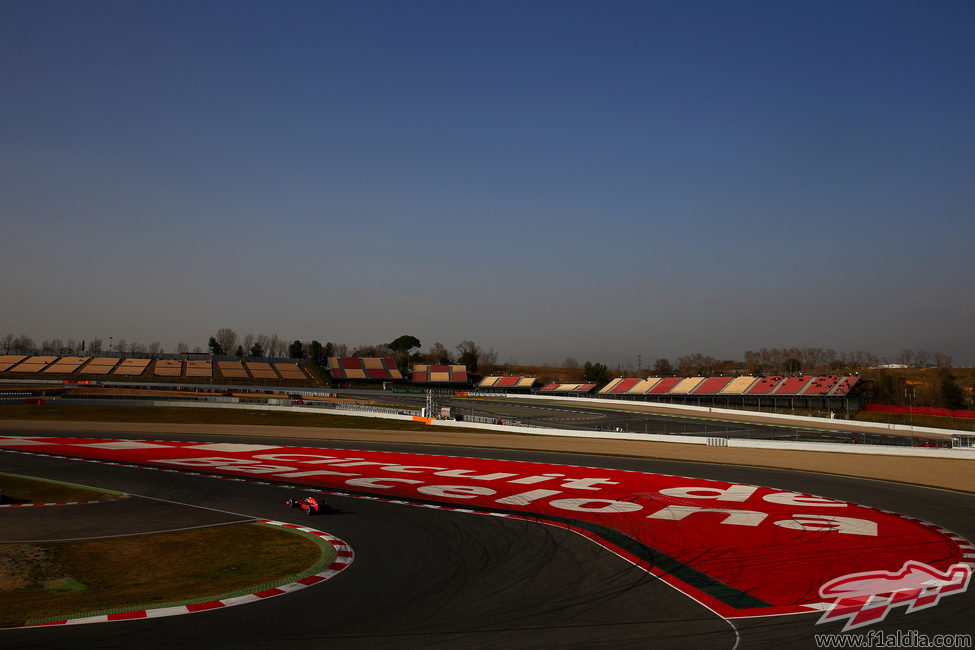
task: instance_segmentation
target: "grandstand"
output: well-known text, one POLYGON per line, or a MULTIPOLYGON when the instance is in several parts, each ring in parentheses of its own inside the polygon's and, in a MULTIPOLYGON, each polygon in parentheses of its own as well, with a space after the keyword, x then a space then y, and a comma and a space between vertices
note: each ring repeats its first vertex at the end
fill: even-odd
MULTIPOLYGON (((858 410, 863 402, 859 376, 841 377, 837 375, 801 375, 790 377, 777 376, 763 377, 746 376, 734 377, 706 377, 702 376, 682 377, 617 378, 612 380, 598 392, 598 396, 622 399, 634 399, 719 406, 783 406, 793 408, 818 408, 858 410)), ((551 383, 538 392, 552 394, 557 391, 551 383)))
POLYGON ((209 360, 186 360, 186 377, 207 378, 212 378, 212 362, 209 360))
POLYGON ((550 383, 542 387, 538 393, 545 394, 581 395, 591 393, 597 384, 589 383, 550 383))
POLYGON ((221 375, 226 379, 248 379, 249 377, 246 370, 243 365, 243 362, 237 361, 217 361, 217 367, 221 375))
POLYGON ((513 376, 490 376, 484 378, 476 384, 476 388, 480 390, 486 390, 494 392, 527 392, 533 389, 537 383, 537 377, 513 376))
POLYGON ((5 355, 0 357, 0 372, 5 372, 25 359, 26 355, 5 355))
POLYGON ((328 357, 328 371, 333 380, 339 381, 346 380, 389 381, 402 380, 403 376, 392 358, 368 357, 328 357))
POLYGON ((274 363, 273 366, 284 380, 306 380, 309 378, 297 363, 274 363))
POLYGON ((119 363, 121 359, 112 357, 95 357, 79 371, 79 374, 94 375, 109 375, 119 363))
POLYGON ((471 380, 466 365, 431 365, 419 364, 414 367, 410 377, 413 384, 467 384, 471 380))
POLYGON ((141 376, 148 366, 151 359, 128 358, 123 360, 115 370, 113 374, 117 375, 132 376, 141 376))
POLYGON ((278 379, 278 375, 274 370, 269 363, 263 362, 250 362, 245 362, 246 368, 254 379, 269 379, 273 380, 278 379))
POLYGON ((48 367, 44 369, 43 373, 58 374, 69 374, 74 372, 86 362, 89 360, 89 357, 62 357, 48 367))
POLYGON ((55 356, 31 356, 9 370, 16 373, 40 373, 49 365, 56 361, 59 358, 55 356))
POLYGON ((157 360, 153 370, 153 375, 161 377, 180 377, 182 373, 182 362, 179 360, 157 360))

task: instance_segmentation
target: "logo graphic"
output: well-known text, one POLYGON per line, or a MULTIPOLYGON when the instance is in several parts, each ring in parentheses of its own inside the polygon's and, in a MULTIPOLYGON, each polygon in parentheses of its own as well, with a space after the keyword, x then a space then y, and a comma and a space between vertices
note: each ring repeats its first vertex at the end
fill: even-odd
POLYGON ((906 605, 908 613, 936 606, 943 596, 963 592, 968 588, 972 573, 971 567, 964 564, 954 564, 944 573, 926 564, 912 560, 906 562, 899 572, 875 571, 850 574, 829 581, 820 588, 819 593, 822 598, 835 601, 816 624, 847 619, 843 632, 883 620, 892 607, 906 605))

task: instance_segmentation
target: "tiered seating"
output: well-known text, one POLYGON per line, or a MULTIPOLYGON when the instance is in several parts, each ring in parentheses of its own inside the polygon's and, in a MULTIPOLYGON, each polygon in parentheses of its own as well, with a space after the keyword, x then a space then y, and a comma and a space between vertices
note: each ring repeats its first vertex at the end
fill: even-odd
POLYGON ((860 379, 860 376, 848 376, 843 378, 838 384, 833 391, 832 395, 847 395, 854 386, 860 379))
POLYGON ((720 395, 740 395, 745 393, 757 380, 755 376, 739 376, 730 381, 725 388, 720 391, 720 395))
POLYGON ((469 376, 466 365, 433 365, 419 364, 413 367, 412 380, 415 383, 467 383, 469 376))
POLYGON ((395 361, 391 358, 340 357, 328 357, 328 370, 333 379, 338 380, 391 380, 402 379, 402 374, 395 365, 395 361))
POLYGON ((218 361, 217 365, 220 372, 224 378, 233 379, 247 379, 249 377, 244 367, 242 362, 236 361, 218 361))
POLYGON ((48 373, 69 374, 75 371, 89 359, 89 357, 63 357, 45 369, 43 373, 48 373))
POLYGON ((537 378, 533 377, 511 376, 494 376, 490 377, 486 377, 476 384, 478 388, 504 388, 531 389, 537 383, 537 378))
POLYGON ((669 392, 674 387, 680 383, 683 379, 682 377, 666 377, 657 382, 651 389, 647 391, 647 394, 664 394, 669 392))
POLYGON ((4 372, 12 367, 26 358, 24 355, 5 355, 0 357, 0 372, 4 372))
POLYGON ((798 395, 814 377, 807 375, 801 375, 787 378, 778 386, 775 392, 776 395, 798 395))
POLYGON ((121 363, 115 370, 113 374, 117 375, 132 376, 139 376, 145 371, 150 362, 150 359, 124 359, 121 363))
POLYGON ((111 357, 95 357, 86 366, 79 371, 79 374, 106 375, 110 373, 120 361, 120 359, 111 357))
POLYGON ((825 395, 831 391, 842 378, 838 375, 816 376, 803 391, 802 395, 825 395))
POLYGON ((720 392, 733 381, 733 377, 709 377, 702 382, 692 391, 694 395, 714 395, 720 392))
POLYGON ((625 394, 642 381, 641 378, 626 378, 616 384, 609 393, 614 394, 625 394))
POLYGON ((282 378, 288 380, 303 380, 307 379, 307 376, 299 365, 295 363, 274 363, 273 365, 282 378))
POLYGON ((22 373, 37 373, 42 372, 45 367, 56 361, 58 357, 54 356, 32 356, 10 370, 11 372, 22 373))
POLYGON ((258 379, 277 379, 278 377, 274 370, 269 363, 263 362, 246 362, 245 365, 253 378, 258 379))
POLYGON ((682 380, 670 390, 670 394, 688 394, 700 385, 707 378, 703 377, 687 377, 682 380))
POLYGON ((212 377, 212 362, 209 360, 186 360, 186 377, 212 377))
POLYGON ((167 377, 179 377, 182 373, 182 360, 157 360, 153 372, 154 376, 167 377))
POLYGON ((659 377, 652 377, 645 379, 643 379, 632 387, 628 392, 628 394, 635 395, 641 395, 645 394, 659 381, 659 377))
POLYGON ((750 395, 764 395, 771 394, 779 384, 783 381, 783 377, 779 376, 772 376, 770 377, 764 377, 750 387, 745 394, 750 395))
POLYGON ((568 383, 564 384, 556 383, 551 383, 540 389, 540 392, 551 393, 567 393, 590 392, 595 388, 595 384, 589 383, 568 383))

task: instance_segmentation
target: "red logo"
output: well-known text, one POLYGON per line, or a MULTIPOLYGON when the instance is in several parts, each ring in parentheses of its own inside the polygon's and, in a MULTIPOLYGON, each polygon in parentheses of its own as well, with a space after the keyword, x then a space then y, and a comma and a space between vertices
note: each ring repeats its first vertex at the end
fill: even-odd
POLYGON ((874 571, 850 574, 832 580, 824 584, 819 591, 821 598, 836 600, 819 620, 818 624, 845 619, 844 632, 883 620, 894 606, 906 605, 909 613, 937 605, 942 596, 965 592, 971 579, 972 568, 964 564, 954 564, 944 573, 926 564, 912 560, 906 562, 899 572, 874 571))

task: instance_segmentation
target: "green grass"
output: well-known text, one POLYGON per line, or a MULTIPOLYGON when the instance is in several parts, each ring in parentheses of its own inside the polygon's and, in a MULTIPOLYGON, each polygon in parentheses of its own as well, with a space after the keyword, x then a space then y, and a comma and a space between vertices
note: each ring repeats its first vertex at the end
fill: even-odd
POLYGON ((312 536, 280 527, 255 524, 239 524, 163 534, 62 543, 0 545, 0 628, 73 617, 183 604, 229 597, 287 583, 322 570, 335 560, 334 547, 312 536), (72 584, 72 589, 57 590, 56 585, 72 584))
POLYGON ((72 484, 10 474, 0 473, 0 490, 2 490, 2 503, 49 503, 56 502, 101 500, 118 497, 120 493, 85 487, 72 484))

